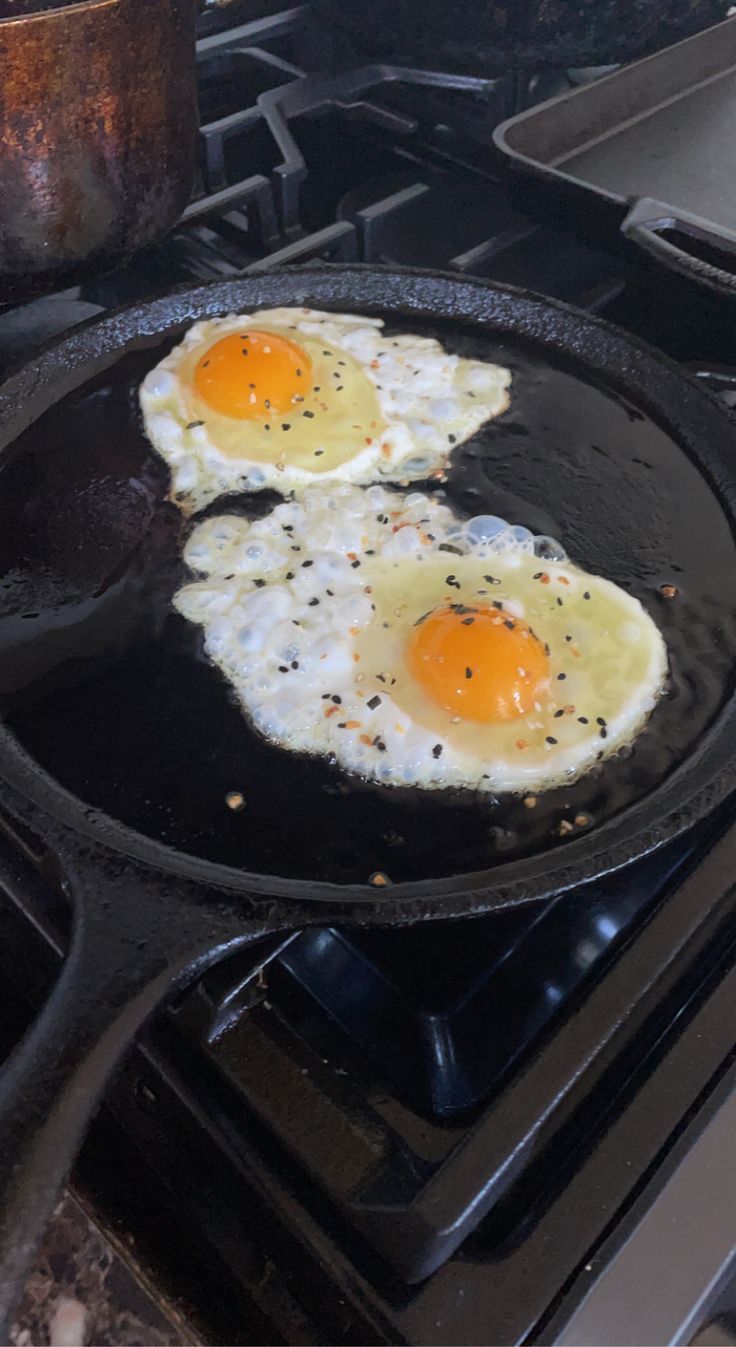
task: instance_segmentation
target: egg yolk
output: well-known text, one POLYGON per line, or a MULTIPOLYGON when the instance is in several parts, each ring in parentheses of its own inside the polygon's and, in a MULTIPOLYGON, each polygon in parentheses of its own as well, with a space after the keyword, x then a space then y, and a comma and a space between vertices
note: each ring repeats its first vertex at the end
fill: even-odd
POLYGON ((223 337, 202 354, 194 370, 194 384, 197 395, 214 411, 235 419, 268 420, 269 415, 285 413, 302 400, 311 387, 311 360, 301 348, 287 338, 268 332, 252 330, 223 337))
POLYGON ((549 661, 544 648, 526 623, 491 607, 473 607, 442 605, 427 615, 413 630, 407 654, 407 663, 412 676, 431 700, 448 711, 463 718, 485 723, 504 722, 530 713, 540 692, 550 679, 549 661))

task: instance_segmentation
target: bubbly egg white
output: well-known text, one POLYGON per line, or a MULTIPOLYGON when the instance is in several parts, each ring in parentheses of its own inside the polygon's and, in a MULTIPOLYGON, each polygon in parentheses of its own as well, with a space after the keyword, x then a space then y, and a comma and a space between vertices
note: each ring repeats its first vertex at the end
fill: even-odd
POLYGON ((452 449, 509 406, 510 371, 499 366, 450 354, 435 340, 413 335, 383 336, 383 320, 304 309, 281 308, 200 321, 191 328, 180 343, 148 373, 140 388, 140 401, 146 433, 171 470, 171 496, 185 514, 196 512, 223 494, 272 488, 284 492, 333 479, 360 483, 420 479, 445 467, 452 449), (218 339, 250 329, 272 332, 300 344, 313 361, 313 383, 319 388, 294 408, 294 415, 276 417, 265 432, 262 421, 232 418, 214 412, 197 396, 192 378, 198 360, 218 339), (349 364, 336 367, 339 355, 349 364))
POLYGON ((348 771, 387 784, 432 788, 466 787, 485 792, 536 791, 573 779, 635 738, 655 705, 667 674, 667 654, 661 633, 638 601, 610 582, 571 565, 559 544, 489 516, 462 521, 432 496, 337 484, 328 489, 312 487, 256 522, 228 515, 207 520, 193 531, 184 555, 190 569, 207 577, 184 587, 174 598, 177 611, 204 628, 205 650, 231 684, 248 719, 265 737, 289 750, 328 756, 348 771), (426 612, 446 602, 486 605, 529 624, 549 655, 550 680, 529 714, 497 725, 459 719, 433 702, 411 676, 405 655, 413 630, 426 612))

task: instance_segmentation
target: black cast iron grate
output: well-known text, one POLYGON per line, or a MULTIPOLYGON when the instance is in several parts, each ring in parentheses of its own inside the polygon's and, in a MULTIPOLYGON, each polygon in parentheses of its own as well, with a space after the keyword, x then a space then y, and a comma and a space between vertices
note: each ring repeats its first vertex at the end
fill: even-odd
MULTIPOLYGON (((261 1199, 303 1232, 315 1264, 381 1333, 422 1341, 505 1340, 546 1307, 577 1246, 548 1253, 536 1295, 528 1291, 526 1267, 508 1249, 549 1239, 550 1212, 572 1157, 593 1156, 613 1107, 657 1053, 666 1025, 684 1013, 698 978, 707 978, 724 903, 718 879, 705 883, 695 915, 682 879, 707 853, 719 828, 714 825, 588 894, 571 894, 537 910, 503 914, 472 925, 403 933, 307 932, 264 952, 264 973, 241 978, 237 957, 211 973, 174 1011, 160 1033, 182 1070, 174 1090, 164 1057, 148 1058, 146 1091, 161 1102, 170 1086, 169 1133, 191 1115, 213 1156, 252 1181, 255 1166, 261 1199), (498 1276, 522 1302, 513 1331, 488 1298, 498 1276), (463 1240, 463 1307, 456 1297, 457 1248, 463 1240), (422 1288, 405 1285, 428 1274, 449 1260, 422 1288)), ((334 35, 316 27, 306 5, 230 28, 212 29, 199 40, 202 151, 199 189, 171 239, 120 273, 0 318, 0 357, 14 356, 89 312, 179 283, 314 259, 427 265, 533 288, 610 316, 663 346, 733 397, 733 352, 727 321, 708 303, 673 307, 648 275, 601 251, 594 236, 572 236, 520 214, 488 152, 490 128, 532 94, 510 79, 485 80, 383 66, 345 67, 334 35)), ((57 954, 64 941, 64 906, 49 859, 28 839, 13 838, 45 882, 10 884, 7 908, 23 914, 57 954)), ((116 1105, 163 1175, 175 1159, 151 1122, 149 1100, 129 1067, 115 1092, 116 1105)), ((651 1116, 636 1173, 668 1137, 671 1118, 651 1116)), ((609 1163, 606 1174, 620 1199, 636 1176, 609 1163)), ((579 1244, 596 1237, 592 1215, 580 1223, 579 1244)), ((228 1235, 231 1276, 238 1277, 238 1243, 228 1235)), ((534 81, 537 98, 554 92, 543 75, 534 81)), ((207 1239, 222 1245, 225 1236, 208 1228, 207 1239)))

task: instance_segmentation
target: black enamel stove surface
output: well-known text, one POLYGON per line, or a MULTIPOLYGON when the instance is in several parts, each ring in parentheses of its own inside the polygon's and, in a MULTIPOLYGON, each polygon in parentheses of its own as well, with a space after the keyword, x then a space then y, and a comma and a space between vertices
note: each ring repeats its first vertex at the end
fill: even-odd
MULTIPOLYGON (((149 1255, 174 1293, 192 1305, 211 1341, 478 1343, 552 1340, 555 1311, 596 1265, 597 1250, 730 1060, 733 1047, 731 875, 736 871, 736 819, 728 806, 697 833, 588 891, 475 922, 395 932, 309 931, 270 945, 255 978, 235 957, 215 970, 152 1028, 119 1074, 81 1160, 78 1180, 149 1255)), ((165 244, 114 276, 0 315, 0 358, 4 364, 96 310, 182 282, 315 257, 429 265, 524 285, 602 313, 696 367, 726 397, 736 388, 736 326, 730 311, 602 251, 583 229, 575 236, 517 213, 501 169, 489 162, 489 129, 531 93, 507 76, 473 80, 365 67, 302 7, 257 20, 237 1, 204 21, 201 39, 202 182, 184 223, 165 244)), ((64 910, 52 866, 32 839, 0 838, 0 874, 5 882, 0 947, 6 985, 2 1037, 9 1045, 44 990, 64 942, 64 910)), ((542 74, 534 96, 548 96, 566 77, 542 74)))

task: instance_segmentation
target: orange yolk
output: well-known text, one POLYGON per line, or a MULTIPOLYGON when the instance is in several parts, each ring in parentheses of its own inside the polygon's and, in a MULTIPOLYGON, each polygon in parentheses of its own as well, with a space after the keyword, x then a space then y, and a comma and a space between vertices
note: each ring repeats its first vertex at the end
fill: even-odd
POLYGON ((431 700, 445 709, 466 719, 487 723, 504 722, 531 712, 538 694, 550 679, 549 661, 544 648, 525 622, 511 617, 491 607, 467 607, 458 611, 446 604, 433 611, 414 628, 407 656, 407 663, 412 676, 431 700))
POLYGON ((286 338, 268 332, 250 331, 242 334, 234 333, 222 338, 203 353, 194 369, 194 383, 196 394, 215 411, 231 418, 268 421, 268 416, 287 412, 309 392, 311 387, 311 360, 301 348, 286 338))

